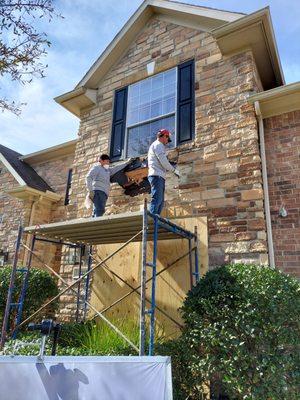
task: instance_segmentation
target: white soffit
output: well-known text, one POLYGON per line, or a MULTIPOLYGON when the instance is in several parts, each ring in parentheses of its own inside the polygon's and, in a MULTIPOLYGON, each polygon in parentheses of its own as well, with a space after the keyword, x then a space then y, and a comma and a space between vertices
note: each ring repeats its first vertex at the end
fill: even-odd
POLYGON ((263 118, 267 118, 289 112, 300 110, 300 82, 294 83, 276 88, 250 96, 248 102, 252 104, 258 101, 260 106, 261 113, 263 118))
POLYGON ((212 32, 216 39, 223 55, 229 55, 243 50, 247 48, 251 48, 256 62, 257 67, 263 86, 265 90, 271 89, 285 83, 284 77, 278 51, 272 23, 270 13, 269 7, 265 8, 231 23, 215 29, 212 32))

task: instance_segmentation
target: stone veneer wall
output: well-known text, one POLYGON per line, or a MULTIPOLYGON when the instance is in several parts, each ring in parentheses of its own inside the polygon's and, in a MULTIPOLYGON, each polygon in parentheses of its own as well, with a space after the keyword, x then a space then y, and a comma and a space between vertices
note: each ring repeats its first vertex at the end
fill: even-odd
MULTIPOLYGON (((247 104, 247 98, 250 93, 262 90, 254 61, 250 51, 223 58, 213 37, 209 34, 152 18, 141 32, 118 63, 113 66, 99 85, 97 106, 82 113, 79 135, 75 155, 72 196, 69 217, 82 217, 89 214, 83 207, 85 191, 85 175, 100 153, 109 151, 112 117, 113 98, 115 89, 128 85, 147 77, 146 66, 149 61, 156 61, 155 73, 169 69, 191 58, 195 59, 196 132, 194 141, 180 146, 170 152, 170 157, 177 162, 182 176, 180 182, 173 176, 167 177, 166 197, 168 214, 177 216, 183 214, 208 216, 210 266, 219 265, 225 262, 244 260, 267 263, 267 252, 261 171, 258 140, 257 125, 253 107, 247 104)), ((111 192, 108 212, 122 212, 139 209, 143 201, 143 196, 132 198, 125 196, 121 188, 114 185, 111 192)))
POLYGON ((15 242, 17 235, 20 222, 28 224, 30 212, 32 204, 30 201, 25 204, 21 201, 6 194, 5 190, 18 187, 18 183, 3 164, 0 161, 0 215, 2 219, 0 223, 0 250, 7 251, 9 252, 9 258, 8 263, 11 263, 13 258, 15 247, 15 242))
POLYGON ((265 119, 265 137, 269 192, 272 223, 272 230, 273 236, 276 266, 285 272, 300 278, 300 110, 265 119), (288 213, 287 217, 279 217, 279 209, 283 203, 288 213))

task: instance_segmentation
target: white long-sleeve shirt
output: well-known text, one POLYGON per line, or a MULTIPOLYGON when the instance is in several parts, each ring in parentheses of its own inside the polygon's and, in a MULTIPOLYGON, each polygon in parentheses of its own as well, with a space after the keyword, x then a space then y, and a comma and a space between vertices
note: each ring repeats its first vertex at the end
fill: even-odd
POLYGON ((166 153, 166 146, 157 139, 151 145, 148 152, 148 176, 159 176, 165 179, 166 173, 168 171, 174 172, 175 168, 171 165, 167 158, 166 153))

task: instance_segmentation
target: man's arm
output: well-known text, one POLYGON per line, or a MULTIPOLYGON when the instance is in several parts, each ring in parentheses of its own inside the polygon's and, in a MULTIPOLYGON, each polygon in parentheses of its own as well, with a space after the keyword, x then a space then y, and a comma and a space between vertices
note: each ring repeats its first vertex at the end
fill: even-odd
MULTIPOLYGON (((155 154, 161 164, 166 171, 170 171, 174 172, 175 170, 175 169, 170 163, 165 153, 164 148, 160 146, 157 146, 157 147, 154 151, 155 154)), ((163 146, 163 144, 161 145, 163 146)))
POLYGON ((132 160, 133 159, 131 159, 127 160, 127 161, 120 164, 114 167, 110 167, 109 171, 110 173, 110 177, 111 177, 118 172, 126 167, 132 160))
POLYGON ((92 185, 93 181, 96 176, 96 172, 97 166, 93 166, 89 171, 87 175, 86 176, 86 184, 88 191, 92 192, 93 191, 93 187, 92 185))

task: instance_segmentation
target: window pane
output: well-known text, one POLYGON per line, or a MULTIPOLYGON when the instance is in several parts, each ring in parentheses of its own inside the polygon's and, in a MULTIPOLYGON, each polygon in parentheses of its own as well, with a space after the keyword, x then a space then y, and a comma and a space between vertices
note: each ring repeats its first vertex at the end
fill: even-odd
POLYGON ((162 107, 162 102, 160 101, 161 102, 156 102, 151 104, 151 118, 154 118, 159 116, 163 114, 162 107))
POLYGON ((163 103, 163 114, 167 114, 175 111, 175 97, 173 97, 166 99, 163 103))
POLYGON ((176 68, 173 69, 146 79, 133 85, 129 85, 129 91, 127 113, 127 126, 145 122, 147 120, 159 117, 167 113, 175 113, 176 81, 176 68))
POLYGON ((175 124, 175 115, 165 118, 160 119, 153 122, 147 123, 142 125, 138 127, 128 129, 127 157, 134 157, 142 155, 147 153, 150 145, 156 138, 156 134, 158 130, 163 128, 168 129, 172 133, 173 139, 172 143, 167 146, 171 148, 175 146, 174 140, 175 124))

